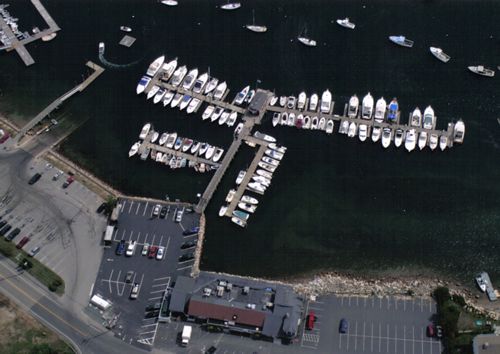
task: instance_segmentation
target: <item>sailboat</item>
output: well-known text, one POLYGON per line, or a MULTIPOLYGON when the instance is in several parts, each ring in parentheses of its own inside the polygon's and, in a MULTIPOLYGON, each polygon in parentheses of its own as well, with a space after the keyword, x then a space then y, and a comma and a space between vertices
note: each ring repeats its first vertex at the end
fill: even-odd
POLYGON ((245 27, 249 30, 258 33, 263 33, 267 31, 267 27, 263 25, 256 25, 255 22, 255 17, 254 10, 252 10, 253 18, 252 24, 250 25, 246 25, 245 27))
POLYGON ((297 36, 298 41, 307 46, 309 46, 313 47, 317 45, 317 42, 314 40, 308 37, 307 36, 307 28, 305 28, 304 33, 299 35, 298 38, 297 36))

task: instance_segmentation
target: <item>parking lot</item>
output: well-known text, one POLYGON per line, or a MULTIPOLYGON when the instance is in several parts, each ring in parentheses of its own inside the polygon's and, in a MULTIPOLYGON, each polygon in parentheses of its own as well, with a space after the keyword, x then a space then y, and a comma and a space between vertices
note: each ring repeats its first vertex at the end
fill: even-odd
POLYGON ((395 297, 361 297, 353 296, 345 297, 327 296, 308 303, 306 313, 313 312, 317 319, 312 330, 302 329, 300 347, 323 352, 333 350, 337 353, 379 353, 414 354, 441 353, 441 342, 435 338, 426 337, 426 327, 431 322, 436 311, 436 305, 431 299, 415 298, 399 299, 395 297), (345 319, 349 323, 345 334, 340 333, 339 326, 341 319, 345 319))
POLYGON ((93 290, 93 294, 98 294, 113 304, 113 311, 119 317, 114 330, 115 334, 125 341, 143 347, 150 348, 154 343, 158 328, 158 311, 146 311, 147 306, 162 302, 164 294, 178 275, 185 275, 189 274, 194 263, 193 259, 183 261, 178 259, 181 255, 194 252, 194 247, 186 249, 181 249, 181 245, 188 241, 197 240, 197 234, 183 235, 183 231, 199 226, 199 214, 191 213, 183 206, 163 202, 160 207, 166 207, 166 215, 162 217, 153 215, 153 211, 157 203, 125 199, 118 202, 119 216, 114 233, 111 247, 105 249, 104 254, 93 290), (155 254, 149 256, 149 250, 153 247, 164 247, 164 255, 162 259, 157 259, 155 254), (137 242, 133 256, 126 256, 127 245, 132 241, 137 242), (117 246, 123 239, 126 243, 125 250, 120 256, 116 254, 117 246), (139 288, 138 298, 134 299, 129 298, 134 284, 138 284, 139 288), (179 210, 184 210, 181 222, 176 222, 176 215, 179 210), (142 251, 145 244, 149 244, 149 249, 144 256, 142 251), (128 272, 132 272, 132 276, 127 283, 126 277, 128 272))

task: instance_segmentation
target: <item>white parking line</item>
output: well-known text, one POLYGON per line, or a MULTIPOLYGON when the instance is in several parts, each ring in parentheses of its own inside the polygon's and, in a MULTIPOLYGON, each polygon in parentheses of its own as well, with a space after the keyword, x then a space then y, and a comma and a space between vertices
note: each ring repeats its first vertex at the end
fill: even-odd
POLYGON ((135 215, 137 215, 139 211, 141 204, 142 203, 138 203, 135 215))
POLYGON ((357 348, 357 341, 356 336, 357 338, 357 331, 358 323, 356 320, 355 327, 355 338, 354 349, 356 352, 357 348))
POLYGON ((131 240, 133 233, 133 229, 132 231, 131 229, 130 234, 128 241, 132 241, 131 240))
POLYGON ((155 236, 157 235, 153 234, 153 239, 151 243, 151 245, 155 245, 154 240, 155 242, 155 236))
MULTIPOLYGON (((381 338, 381 323, 379 323, 379 338, 381 338)), ((381 339, 379 339, 379 349, 378 351, 380 354, 381 350, 381 339)))
POLYGON ((403 338, 404 354, 406 354, 406 327, 404 324, 403 329, 403 338))
POLYGON ((147 210, 148 206, 148 202, 146 202, 143 214, 144 217, 145 215, 145 214, 147 210))
POLYGON ((130 214, 132 207, 134 203, 134 201, 132 201, 130 205, 128 213, 130 214))
POLYGON ((150 324, 142 325, 141 327, 145 328, 146 327, 156 326, 156 323, 154 323, 150 324))
POLYGON ((186 266, 179 268, 175 269, 178 271, 179 271, 190 268, 194 265, 188 265, 190 266, 186 266))
POLYGON ((150 234, 146 233, 144 243, 147 243, 147 240, 149 235, 150 234))
MULTIPOLYGON (((109 277, 109 281, 111 281, 114 270, 115 269, 112 269, 109 277)), ((112 293, 111 282, 108 283, 109 287, 109 291, 111 295, 112 293)))
POLYGON ((116 238, 118 231, 118 230, 116 227, 114 234, 113 240, 116 241, 120 241, 116 238))
POLYGON ((159 290, 151 291, 150 294, 161 293, 166 292, 164 291, 166 290, 163 289, 159 290))
POLYGON ((153 284, 152 287, 156 287, 165 286, 166 285, 167 286, 170 284, 168 283, 163 283, 161 284, 153 284))
POLYGON ((138 234, 136 238, 136 243, 137 241, 138 245, 144 245, 141 243, 139 243, 140 239, 141 232, 138 232, 138 234))
POLYGON ((365 330, 366 324, 367 323, 363 322, 363 351, 365 351, 365 330))
POLYGON ((122 271, 120 269, 119 272, 116 278, 117 280, 115 281, 117 292, 117 294, 120 296, 122 296, 124 291, 124 287, 123 287, 121 292, 120 293, 119 282, 118 284, 121 274, 122 271))
POLYGON ((169 279, 170 282, 170 276, 165 276, 167 277, 154 278, 153 281, 161 280, 165 279, 169 279))
POLYGON ((163 236, 162 234, 160 240, 159 244, 161 247, 162 244, 163 236))
POLYGON ((139 335, 142 335, 150 333, 154 333, 157 331, 155 330, 151 331, 150 331, 139 333, 139 335))
POLYGON ((161 299, 164 297, 162 296, 158 297, 148 298, 148 301, 152 301, 156 300, 161 299))
POLYGON ((126 203, 126 201, 124 201, 122 205, 121 203, 121 206, 120 213, 123 213, 126 203))

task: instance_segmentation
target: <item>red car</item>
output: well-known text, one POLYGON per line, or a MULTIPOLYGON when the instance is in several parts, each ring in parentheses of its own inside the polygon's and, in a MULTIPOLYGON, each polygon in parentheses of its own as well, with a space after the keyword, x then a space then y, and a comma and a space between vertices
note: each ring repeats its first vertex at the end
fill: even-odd
POLYGON ((17 249, 21 249, 30 239, 30 238, 26 236, 24 237, 17 243, 16 247, 17 249))
POLYGON ((0 139, 0 144, 3 144, 10 136, 10 134, 9 133, 5 133, 0 139))
POLYGON ((65 188, 67 188, 70 184, 74 182, 74 176, 69 176, 65 182, 64 183, 62 187, 65 188))
POLYGON ((434 337, 435 335, 435 328, 433 324, 429 324, 427 327, 427 336, 430 337, 434 337))
POLYGON ((156 255, 156 254, 158 247, 156 246, 150 246, 148 253, 148 257, 150 258, 154 258, 156 255))
POLYGON ((315 316, 313 311, 310 311, 306 318, 306 329, 308 330, 312 330, 314 327, 314 323, 316 320, 316 316, 315 316))

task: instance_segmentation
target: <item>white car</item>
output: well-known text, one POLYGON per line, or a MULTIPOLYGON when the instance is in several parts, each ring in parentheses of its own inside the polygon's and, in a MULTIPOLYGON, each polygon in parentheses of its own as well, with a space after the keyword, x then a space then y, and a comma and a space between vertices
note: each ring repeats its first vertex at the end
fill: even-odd
POLYGON ((158 217, 161 209, 161 207, 158 203, 157 206, 156 204, 153 210, 152 216, 154 217, 158 217))
POLYGON ((158 260, 162 260, 163 259, 165 247, 161 246, 160 246, 157 251, 156 255, 156 259, 158 260))
POLYGON ((148 255, 147 254, 149 249, 149 245, 148 243, 144 243, 141 254, 142 254, 142 256, 148 255))
POLYGON ((136 246, 136 241, 131 241, 128 246, 126 252, 126 256, 132 256, 134 254, 136 246))
POLYGON ((130 295, 130 299, 136 299, 138 297, 139 289, 139 285, 138 283, 134 283, 134 285, 132 287, 130 295))

